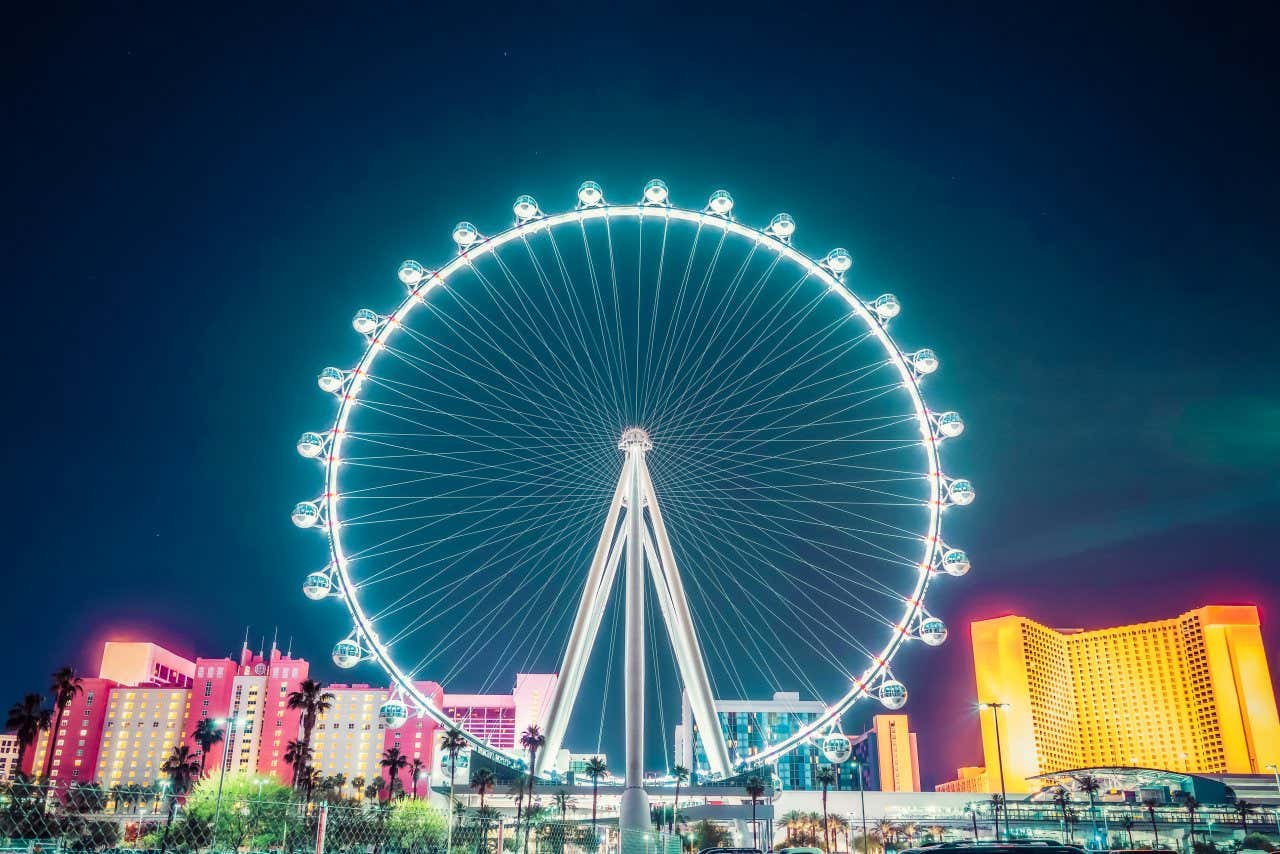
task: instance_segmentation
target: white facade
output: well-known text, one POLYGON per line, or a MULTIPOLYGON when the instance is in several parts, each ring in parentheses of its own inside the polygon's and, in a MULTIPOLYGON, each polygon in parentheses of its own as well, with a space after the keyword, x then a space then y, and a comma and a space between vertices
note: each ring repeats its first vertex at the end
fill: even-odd
POLYGON ((185 722, 190 710, 190 690, 186 688, 143 688, 119 687, 110 690, 98 764, 97 779, 104 787, 112 788, 133 783, 144 785, 151 783, 160 777, 160 769, 173 748, 183 742, 185 722))
POLYGON ((227 771, 250 774, 256 773, 258 766, 258 753, 262 740, 262 731, 266 698, 267 679, 265 675, 242 675, 235 676, 232 683, 232 695, 228 717, 237 723, 233 726, 227 726, 225 738, 226 743, 225 754, 228 758, 227 771))
POLYGON ((313 765, 324 775, 344 774, 349 781, 358 776, 364 777, 367 782, 371 782, 382 774, 380 761, 383 749, 385 730, 379 718, 379 708, 389 695, 387 688, 373 688, 366 685, 344 686, 332 685, 325 688, 336 697, 330 710, 319 716, 312 737, 313 765))
POLYGON ((18 769, 17 765, 19 749, 17 737, 12 733, 0 733, 0 781, 9 780, 18 769))

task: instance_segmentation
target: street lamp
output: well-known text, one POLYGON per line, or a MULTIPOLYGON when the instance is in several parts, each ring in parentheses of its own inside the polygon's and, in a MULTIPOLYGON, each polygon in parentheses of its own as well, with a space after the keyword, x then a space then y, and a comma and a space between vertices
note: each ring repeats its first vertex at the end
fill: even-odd
MULTIPOLYGON (((1007 797, 1003 767, 1002 750, 998 718, 999 710, 1009 708, 1009 704, 1004 702, 979 702, 979 709, 991 709, 993 713, 994 731, 997 750, 997 763, 999 770, 999 777, 1001 792, 1001 806, 1005 811, 1005 831, 1007 836, 1008 830, 1007 797)), ((997 814, 996 819, 996 839, 1000 842, 999 819, 997 814)), ((998 813, 1000 808, 993 810, 993 814, 998 813)))
POLYGON ((861 761, 854 761, 852 764, 857 778, 860 798, 860 812, 862 828, 864 854, 869 854, 869 846, 866 811, 865 806, 865 794, 861 761))
POLYGON ((220 817, 222 796, 226 770, 232 745, 231 740, 237 726, 243 719, 239 718, 220 719, 213 720, 215 724, 225 725, 227 732, 224 741, 224 747, 215 802, 215 813, 213 821, 213 831, 215 835, 220 817))

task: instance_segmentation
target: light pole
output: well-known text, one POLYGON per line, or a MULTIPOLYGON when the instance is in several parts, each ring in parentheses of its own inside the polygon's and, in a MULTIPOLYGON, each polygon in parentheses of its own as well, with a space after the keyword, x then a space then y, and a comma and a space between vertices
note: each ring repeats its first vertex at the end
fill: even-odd
POLYGON ((1265 770, 1271 771, 1275 777, 1277 792, 1280 795, 1280 768, 1276 763, 1265 765, 1265 770))
MULTIPOLYGON (((1002 807, 1005 811, 1005 830, 1007 836, 1008 830, 1007 797, 1003 767, 1002 750, 998 718, 999 710, 1009 708, 1009 704, 1004 702, 981 702, 978 707, 992 710, 993 716, 995 740, 997 749, 997 761, 1001 793, 1001 806, 992 812, 998 813, 1002 807)), ((999 821, 997 815, 996 828, 996 841, 1000 841, 999 821)))
POLYGON ((863 844, 864 854, 869 854, 869 846, 866 811, 865 806, 865 792, 862 771, 862 764, 859 760, 852 763, 857 777, 860 799, 860 813, 862 829, 863 844))
MULTIPOLYGON (((236 718, 222 719, 214 719, 214 724, 223 724, 227 729, 222 760, 220 766, 219 779, 215 801, 215 813, 213 821, 213 831, 216 835, 220 816, 222 796, 226 770, 232 746, 232 737, 240 719, 236 718)), ((261 782, 258 790, 261 792, 261 782)))

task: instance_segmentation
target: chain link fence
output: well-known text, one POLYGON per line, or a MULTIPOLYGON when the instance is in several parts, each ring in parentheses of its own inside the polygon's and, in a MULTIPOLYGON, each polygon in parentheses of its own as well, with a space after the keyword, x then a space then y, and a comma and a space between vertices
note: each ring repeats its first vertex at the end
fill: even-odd
POLYGON ((495 810, 456 810, 451 827, 447 814, 425 800, 411 799, 337 803, 307 803, 281 798, 194 796, 180 800, 160 793, 102 792, 53 796, 39 786, 14 784, 0 796, 0 854, 56 854, 73 851, 118 854, 153 851, 162 854, 410 854, 682 854, 679 838, 663 833, 622 833, 601 823, 595 830, 589 822, 547 820, 541 817, 519 823, 495 810))

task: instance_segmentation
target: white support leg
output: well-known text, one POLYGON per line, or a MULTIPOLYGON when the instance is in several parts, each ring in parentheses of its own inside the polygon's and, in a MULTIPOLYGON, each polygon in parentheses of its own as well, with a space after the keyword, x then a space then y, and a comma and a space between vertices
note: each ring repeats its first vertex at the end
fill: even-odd
POLYGON ((545 744, 538 752, 537 766, 532 771, 539 774, 559 752, 598 629, 613 577, 609 570, 611 545, 622 537, 617 531, 618 521, 627 492, 630 462, 624 467, 612 500, 582 594, 556 684, 549 698, 544 726, 545 744))
POLYGON ((669 595, 671 615, 667 623, 668 634, 671 638, 679 671, 712 773, 728 777, 732 767, 726 743, 715 709, 704 659, 693 623, 691 612, 647 467, 642 466, 641 472, 648 510, 658 551, 659 567, 664 583, 655 583, 660 592, 665 588, 669 595))
POLYGON ((625 587, 624 666, 624 708, 625 730, 624 789, 620 800, 619 827, 623 834, 648 832, 652 824, 647 794, 644 789, 645 671, 645 602, 643 490, 644 452, 648 443, 635 441, 626 445, 629 473, 626 526, 627 531, 625 587))

